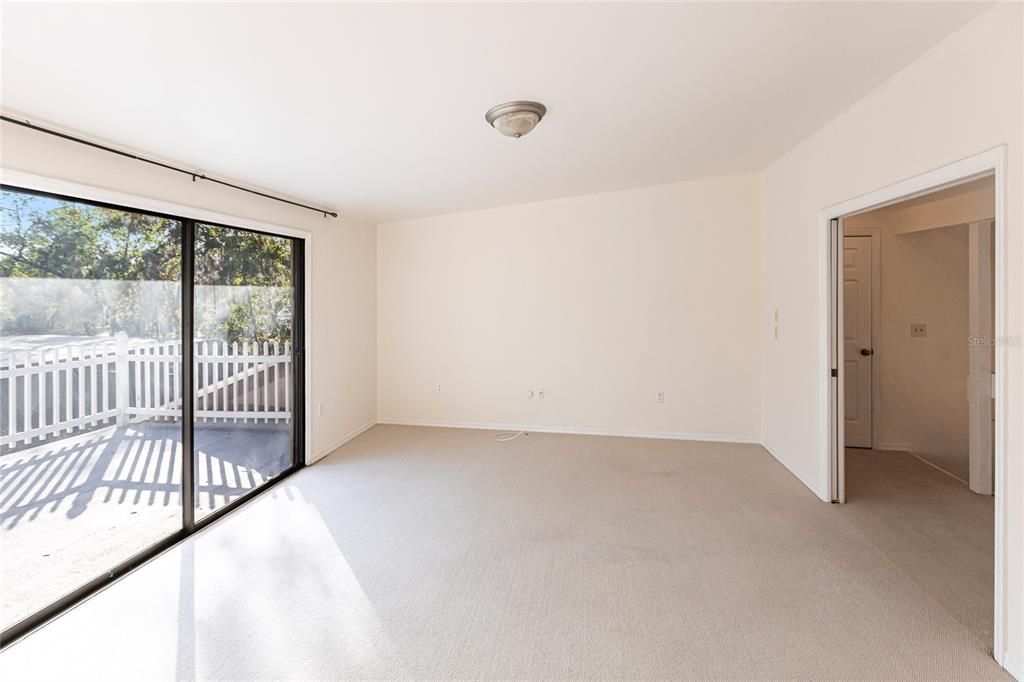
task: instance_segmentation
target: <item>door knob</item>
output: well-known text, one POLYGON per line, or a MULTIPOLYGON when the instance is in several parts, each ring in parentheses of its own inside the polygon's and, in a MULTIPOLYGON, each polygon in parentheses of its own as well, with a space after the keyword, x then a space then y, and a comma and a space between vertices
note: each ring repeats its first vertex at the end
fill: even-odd
POLYGON ((870 356, 874 353, 872 349, 863 348, 859 350, 861 356, 870 356))

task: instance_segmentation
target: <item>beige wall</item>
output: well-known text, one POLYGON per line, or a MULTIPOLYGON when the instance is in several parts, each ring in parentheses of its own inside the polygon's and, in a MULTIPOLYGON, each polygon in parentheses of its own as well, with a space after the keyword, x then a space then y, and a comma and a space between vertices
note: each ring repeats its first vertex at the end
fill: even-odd
MULTIPOLYGON (((762 172, 762 305, 760 331, 762 358, 762 431, 765 444, 787 466, 823 497, 827 497, 827 434, 822 375, 827 309, 821 286, 826 274, 818 216, 825 208, 1000 145, 1008 146, 1006 247, 1009 279, 1006 333, 1020 336, 1024 314, 1022 219, 1022 92, 1024 88, 1023 21, 1021 4, 997 4, 953 34, 762 172), (772 313, 777 307, 781 321, 778 340, 772 337, 772 313)), ((1024 403, 1021 346, 1008 347, 1006 410, 1008 415, 1006 526, 1004 530, 1007 598, 1011 605, 1004 622, 1009 665, 1024 671, 1024 495, 1024 403)))
POLYGON ((308 406, 307 417, 312 421, 312 458, 323 456, 352 432, 374 421, 376 412, 376 310, 374 301, 376 236, 374 226, 343 219, 326 219, 313 213, 204 182, 193 182, 186 177, 5 123, 0 128, 0 166, 34 174, 291 227, 312 231, 311 329, 306 332, 312 344, 312 405, 308 406), (323 403, 323 417, 317 414, 318 403, 323 403))
POLYGON ((758 189, 756 176, 737 176, 681 183, 380 225, 378 234, 379 418, 383 421, 477 425, 529 425, 536 428, 757 440, 759 436, 758 304, 758 189), (545 388, 545 399, 527 400, 527 389, 545 388), (664 404, 655 402, 658 391, 665 392, 664 404))
POLYGON ((994 214, 995 202, 994 179, 991 175, 983 178, 894 205, 877 211, 880 217, 896 231, 902 233, 968 223, 983 219, 991 219, 994 214))
POLYGON ((968 370, 968 233, 965 225, 897 235, 887 229, 882 232, 881 334, 877 357, 880 373, 879 444, 908 444, 913 451, 927 457, 962 460, 962 466, 953 472, 966 479, 968 458, 967 374, 968 370), (913 321, 927 324, 927 337, 911 338, 909 327, 913 321))

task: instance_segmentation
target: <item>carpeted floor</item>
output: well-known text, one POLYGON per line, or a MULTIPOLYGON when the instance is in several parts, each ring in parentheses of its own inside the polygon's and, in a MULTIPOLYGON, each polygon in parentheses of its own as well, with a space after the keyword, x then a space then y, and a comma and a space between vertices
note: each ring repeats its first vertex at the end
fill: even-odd
POLYGON ((916 455, 920 458, 932 464, 962 481, 969 481, 969 470, 970 466, 969 455, 966 453, 943 453, 917 452, 916 455))
MULTIPOLYGON (((151 421, 123 427, 111 426, 46 442, 0 457, 0 625, 8 627, 181 528, 181 425, 151 421)), ((197 453, 197 513, 200 517, 236 499, 290 465, 290 435, 288 424, 242 424, 197 424, 193 432, 197 453)))
POLYGON ((992 640, 994 572, 994 498, 972 494, 967 485, 930 467, 907 453, 850 449, 846 452, 847 470, 847 503, 841 510, 865 538, 896 567, 907 575, 982 642, 990 644, 992 640))
POLYGON ((377 426, 322 462, 301 472, 0 654, 0 674, 4 679, 343 678, 1008 679, 987 654, 985 610, 991 611, 991 576, 958 553, 987 550, 991 570, 991 500, 973 499, 931 477, 949 478, 906 455, 849 457, 849 505, 825 505, 759 446, 539 434, 500 444, 483 431, 377 426))

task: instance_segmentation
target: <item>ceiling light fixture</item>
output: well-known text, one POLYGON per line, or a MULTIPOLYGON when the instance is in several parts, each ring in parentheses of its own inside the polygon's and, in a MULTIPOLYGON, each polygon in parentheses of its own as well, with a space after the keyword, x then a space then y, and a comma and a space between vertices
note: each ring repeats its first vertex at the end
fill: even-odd
POLYGON ((497 105, 489 110, 485 115, 487 122, 502 134, 514 138, 519 138, 531 132, 542 119, 546 112, 546 107, 538 102, 528 101, 513 101, 497 105))

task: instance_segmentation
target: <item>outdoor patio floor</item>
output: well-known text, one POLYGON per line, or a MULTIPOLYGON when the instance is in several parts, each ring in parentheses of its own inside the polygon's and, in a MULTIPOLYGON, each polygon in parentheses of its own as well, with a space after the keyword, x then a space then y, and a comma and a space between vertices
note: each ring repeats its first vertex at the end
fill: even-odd
MULTIPOLYGON (((0 457, 0 585, 0 626, 6 628, 181 528, 181 424, 148 422, 122 427, 111 426, 75 436, 50 441, 0 457)), ((196 518, 228 504, 289 466, 291 447, 289 424, 199 423, 194 429, 197 457, 196 518)))

